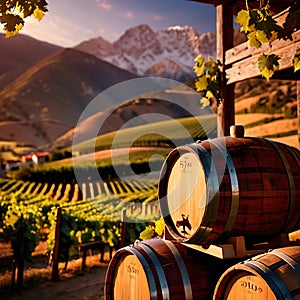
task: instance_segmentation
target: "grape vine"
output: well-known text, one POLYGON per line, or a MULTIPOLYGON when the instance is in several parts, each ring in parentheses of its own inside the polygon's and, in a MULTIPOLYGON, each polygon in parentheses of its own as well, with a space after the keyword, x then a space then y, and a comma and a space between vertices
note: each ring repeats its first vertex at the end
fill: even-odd
MULTIPOLYGON (((139 204, 153 202, 157 197, 157 186, 150 180, 144 180, 128 182, 114 180, 107 183, 113 190, 108 194, 100 194, 90 199, 72 201, 66 197, 64 192, 67 188, 68 184, 53 184, 55 192, 52 197, 44 194, 42 184, 35 182, 18 181, 7 179, 0 179, 0 239, 11 240, 15 258, 20 250, 25 260, 30 260, 32 253, 40 240, 47 240, 48 254, 53 250, 55 239, 56 216, 58 207, 62 208, 61 238, 60 242, 64 249, 68 249, 69 254, 76 253, 75 245, 91 241, 97 241, 108 243, 111 247, 117 246, 121 234, 120 229, 119 215, 121 210, 130 207, 131 203, 139 204), (61 187, 60 198, 55 200, 59 185, 61 187), (42 194, 36 192, 33 186, 38 186, 42 194)), ((147 216, 142 217, 140 209, 127 214, 128 225, 126 231, 126 240, 131 243, 135 241, 141 231, 145 228, 147 216), (133 219, 140 221, 130 223, 133 219)), ((158 217, 154 213, 151 217, 158 217)))
POLYGON ((199 54, 195 59, 194 71, 195 71, 197 78, 195 85, 197 92, 205 92, 205 96, 202 97, 200 101, 203 107, 210 105, 213 99, 216 99, 219 105, 220 99, 220 83, 219 83, 221 79, 219 66, 221 66, 219 62, 210 58, 207 61, 206 58, 202 57, 202 54, 199 54))
MULTIPOLYGON (((240 31, 246 34, 250 47, 260 48, 267 43, 272 50, 272 42, 279 38, 283 38, 285 29, 277 24, 277 21, 273 18, 270 9, 269 0, 267 4, 256 9, 251 9, 248 4, 248 1, 246 0, 246 9, 239 11, 236 18, 235 22, 241 26, 240 31)), ((221 78, 220 73, 220 63, 217 61, 210 58, 206 60, 201 53, 195 58, 194 70, 197 77, 195 84, 196 90, 199 92, 204 92, 204 95, 200 101, 203 107, 210 105, 213 99, 217 99, 217 104, 220 104, 220 86, 221 78)), ((262 53, 258 59, 258 67, 262 76, 269 80, 279 68, 280 57, 278 55, 267 53, 269 54, 262 53)), ((294 72, 298 71, 300 68, 300 48, 298 48, 293 58, 294 72)))
MULTIPOLYGON (((269 0, 265 6, 262 6, 257 9, 251 9, 248 4, 248 1, 246 0, 246 10, 239 11, 236 18, 236 22, 241 26, 240 31, 245 33, 247 37, 249 45, 252 47, 259 48, 264 44, 268 43, 272 50, 272 42, 281 37, 285 35, 283 35, 284 28, 278 25, 276 20, 272 16, 270 9, 269 0)), ((260 71, 262 76, 268 80, 274 75, 275 71, 279 69, 279 65, 280 57, 274 54, 262 54, 258 59, 258 67, 260 71)), ((299 68, 299 49, 297 49, 296 53, 293 60, 294 68, 295 73, 299 68)))

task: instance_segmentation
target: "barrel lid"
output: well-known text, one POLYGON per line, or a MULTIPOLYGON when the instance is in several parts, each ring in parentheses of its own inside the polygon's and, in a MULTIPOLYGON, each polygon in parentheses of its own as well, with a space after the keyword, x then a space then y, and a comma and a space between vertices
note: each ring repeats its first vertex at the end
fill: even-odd
POLYGON ((115 273, 114 272, 113 295, 113 299, 118 300, 124 300, 141 299, 150 300, 150 295, 148 281, 144 268, 138 257, 135 255, 127 253, 129 255, 124 255, 119 258, 118 264, 114 267, 115 273))
POLYGON ((203 167, 196 153, 192 152, 185 152, 175 162, 169 174, 167 188, 167 202, 170 215, 173 224, 176 224, 179 234, 185 238, 188 238, 194 234, 199 226, 199 222, 203 217, 206 205, 206 181, 203 167))

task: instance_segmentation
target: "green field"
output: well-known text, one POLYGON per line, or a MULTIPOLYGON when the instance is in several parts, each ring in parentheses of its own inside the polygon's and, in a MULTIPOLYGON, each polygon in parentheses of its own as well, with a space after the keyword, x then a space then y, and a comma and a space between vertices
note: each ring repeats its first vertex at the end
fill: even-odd
POLYGON ((189 143, 199 139, 204 139, 216 137, 217 131, 216 115, 204 115, 206 116, 192 117, 179 119, 175 119, 125 129, 101 135, 94 139, 83 142, 73 146, 73 151, 81 153, 89 153, 106 149, 115 148, 126 148, 134 146, 145 147, 172 147, 189 143))

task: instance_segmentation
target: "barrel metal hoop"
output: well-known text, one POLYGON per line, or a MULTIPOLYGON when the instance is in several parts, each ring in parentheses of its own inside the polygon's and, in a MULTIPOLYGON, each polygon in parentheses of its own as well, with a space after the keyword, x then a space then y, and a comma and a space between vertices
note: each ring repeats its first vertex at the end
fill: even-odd
POLYGON ((216 141, 215 142, 211 141, 210 142, 214 144, 219 148, 221 153, 225 151, 226 155, 225 159, 229 174, 231 185, 231 190, 232 196, 230 210, 227 222, 225 226, 224 227, 224 231, 223 235, 225 235, 229 233, 232 229, 236 220, 237 214, 238 216, 239 200, 239 186, 236 169, 234 163, 230 154, 226 148, 222 145, 216 141))
POLYGON ((159 260, 149 245, 142 243, 141 243, 137 245, 140 247, 146 252, 150 259, 153 263, 158 276, 161 287, 162 295, 162 299, 164 300, 168 300, 170 299, 168 283, 167 282, 166 276, 160 261, 159 260))
MULTIPOLYGON (((180 153, 178 152, 178 148, 171 151, 168 155, 163 164, 160 174, 159 182, 158 187, 158 191, 160 211, 163 218, 170 234, 174 239, 179 240, 185 240, 178 231, 172 219, 171 214, 169 207, 167 191, 168 185, 168 180, 167 180, 169 173, 170 168, 175 164, 176 160, 180 158, 180 153)), ((181 151, 187 151, 190 149, 186 147, 180 147, 181 151)))
POLYGON ((300 264, 295 260, 291 257, 279 250, 275 249, 276 250, 272 250, 270 253, 275 255, 283 260, 291 266, 300 278, 300 264))
POLYGON ((197 244, 202 242, 208 237, 212 230, 216 220, 217 214, 219 207, 219 185, 216 167, 215 166, 208 151, 200 144, 196 144, 194 148, 191 144, 191 149, 195 151, 201 159, 201 162, 204 168, 206 178, 207 190, 207 199, 206 206, 204 214, 202 221, 197 230, 187 243, 192 243, 197 244))
POLYGON ((185 295, 185 300, 192 300, 193 298, 192 288, 189 275, 185 264, 183 259, 182 258, 180 253, 176 247, 173 243, 167 240, 165 240, 165 243, 168 247, 174 256, 179 268, 184 287, 185 295))
POLYGON ((149 264, 145 258, 136 248, 127 246, 129 247, 126 247, 123 249, 127 250, 132 253, 138 258, 142 265, 146 274, 147 279, 148 281, 150 292, 150 294, 151 300, 157 300, 158 298, 157 289, 154 276, 149 264))
POLYGON ((293 299, 293 298, 290 292, 284 283, 269 267, 258 261, 252 260, 247 260, 244 264, 252 269, 256 272, 266 281, 268 285, 275 295, 277 299, 289 300, 293 299))
POLYGON ((295 184, 292 172, 288 161, 282 152, 279 147, 276 143, 272 141, 267 139, 267 140, 277 152, 278 153, 285 168, 288 180, 290 191, 290 199, 289 203, 288 214, 285 221, 284 225, 282 226, 282 230, 283 230, 288 226, 290 219, 291 219, 294 212, 295 200, 295 184))

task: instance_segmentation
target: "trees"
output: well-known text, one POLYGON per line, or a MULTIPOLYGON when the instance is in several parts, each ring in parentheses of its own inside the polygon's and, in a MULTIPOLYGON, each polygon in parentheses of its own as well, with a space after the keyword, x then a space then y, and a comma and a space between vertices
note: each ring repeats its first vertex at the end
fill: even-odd
POLYGON ((39 21, 43 18, 45 14, 48 10, 47 7, 48 3, 44 0, 0 0, 0 24, 4 25, 3 29, 6 33, 6 37, 14 36, 21 30, 25 22, 25 18, 32 16, 39 21))

